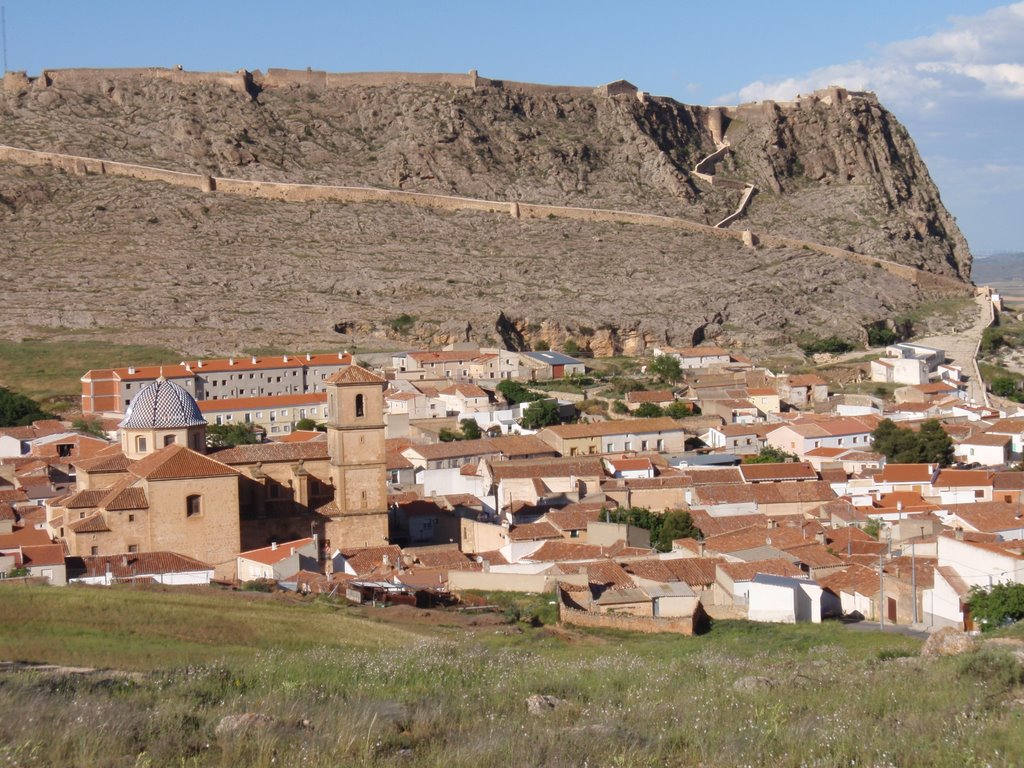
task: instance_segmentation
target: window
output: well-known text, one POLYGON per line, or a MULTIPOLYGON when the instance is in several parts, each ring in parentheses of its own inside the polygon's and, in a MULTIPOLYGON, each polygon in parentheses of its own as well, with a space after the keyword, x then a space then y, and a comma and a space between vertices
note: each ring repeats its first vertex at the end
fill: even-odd
POLYGON ((662 439, 657 439, 656 444, 656 449, 661 452, 664 448, 664 440, 662 439))
POLYGON ((976 499, 980 499, 984 497, 984 491, 982 490, 975 490, 974 492, 974 496, 976 499))
POLYGON ((172 445, 177 441, 175 435, 165 435, 163 439, 163 443, 164 447, 172 445))
POLYGON ((131 512, 128 516, 128 522, 134 522, 135 520, 135 515, 132 513, 131 512))
POLYGON ((141 453, 147 451, 147 442, 145 437, 141 436, 137 436, 136 441, 136 451, 141 453))
POLYGON ((99 554, 99 550, 98 546, 92 546, 90 550, 90 554, 93 556, 98 556, 99 554))
POLYGON ((57 447, 58 456, 63 458, 71 456, 73 446, 70 444, 59 444, 57 447))
POLYGON ((202 514, 202 499, 200 495, 189 495, 186 499, 186 507, 187 517, 193 517, 202 514))
POLYGON ((646 440, 642 440, 641 443, 641 450, 643 451, 647 451, 648 449, 648 441, 646 440))
POLYGON ((134 554, 138 553, 138 545, 129 545, 128 548, 128 553, 130 554, 134 554))
POLYGON ((632 449, 632 441, 625 441, 624 444, 624 450, 627 451, 631 451, 632 449))
POLYGON ((364 396, 361 394, 357 394, 355 398, 355 414, 357 418, 361 418, 365 416, 364 409, 364 396))

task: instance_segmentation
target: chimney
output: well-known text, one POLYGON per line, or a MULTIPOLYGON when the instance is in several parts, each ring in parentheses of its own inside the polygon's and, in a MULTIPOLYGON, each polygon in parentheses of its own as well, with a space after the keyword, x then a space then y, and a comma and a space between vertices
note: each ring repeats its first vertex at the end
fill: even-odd
POLYGON ((275 540, 271 545, 271 550, 275 552, 278 548, 278 544, 275 540))
POLYGON ((311 355, 312 354, 308 353, 306 355, 306 361, 309 362, 311 361, 311 355))
POLYGON ((233 358, 229 358, 229 366, 234 366, 235 362, 234 358, 232 357, 233 358))
POLYGON ((288 355, 283 355, 283 362, 286 363, 288 362, 288 355))
POLYGON ((826 536, 824 531, 820 531, 815 534, 815 539, 817 543, 824 546, 826 543, 826 536))
POLYGON ((769 518, 767 521, 767 527, 770 529, 777 529, 778 525, 777 521, 773 518, 769 518))
POLYGON ((122 555, 122 559, 121 563, 122 567, 127 568, 128 566, 128 557, 125 553, 125 555, 122 555))
POLYGON ((706 544, 703 539, 698 541, 698 553, 700 557, 705 557, 706 544))
POLYGON ((255 365, 257 363, 257 359, 255 355, 251 357, 251 363, 255 365))
POLYGON ((128 370, 129 375, 133 375, 137 372, 134 366, 130 366, 129 365, 128 370))
POLYGON ((201 359, 197 361, 197 367, 201 369, 203 366, 203 362, 201 359))

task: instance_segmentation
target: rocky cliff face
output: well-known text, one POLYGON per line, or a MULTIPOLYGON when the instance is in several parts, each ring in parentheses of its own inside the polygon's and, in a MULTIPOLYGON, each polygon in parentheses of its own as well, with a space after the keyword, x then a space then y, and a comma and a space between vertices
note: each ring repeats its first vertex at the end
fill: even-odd
MULTIPOLYGON (((408 212, 391 205, 295 204, 235 201, 114 179, 69 179, 58 173, 0 165, 0 258, 17 274, 23 265, 71 264, 59 307, 46 298, 0 317, 1 332, 14 336, 28 327, 119 329, 141 322, 155 334, 175 331, 197 350, 250 337, 266 343, 327 342, 340 326, 349 340, 393 335, 387 320, 401 313, 417 318, 408 333, 421 342, 490 337, 496 341, 515 328, 522 343, 578 341, 598 352, 640 351, 652 342, 688 343, 702 337, 752 344, 780 344, 802 333, 861 335, 863 323, 892 317, 929 296, 862 266, 786 249, 749 250, 702 236, 611 224, 494 221, 493 215, 408 212), (160 274, 169 260, 189 266, 167 283, 133 285, 123 262, 160 274), (135 290, 147 297, 150 316, 138 310, 135 290), (96 304, 101 298, 118 306, 104 314, 96 304), (216 307, 195 308, 197 294, 216 307)), ((712 186, 690 173, 695 163, 716 149, 707 109, 660 98, 603 97, 487 87, 411 86, 265 89, 254 96, 214 85, 192 86, 113 74, 70 86, 30 84, 0 94, 0 143, 245 178, 313 183, 362 185, 464 196, 660 213, 712 224, 736 209, 738 190, 712 186)), ((811 100, 797 109, 766 105, 729 111, 722 123, 731 149, 714 169, 720 176, 749 181, 759 189, 745 216, 734 225, 843 247, 968 280, 971 254, 902 126, 872 98, 860 97, 834 104, 811 100)))

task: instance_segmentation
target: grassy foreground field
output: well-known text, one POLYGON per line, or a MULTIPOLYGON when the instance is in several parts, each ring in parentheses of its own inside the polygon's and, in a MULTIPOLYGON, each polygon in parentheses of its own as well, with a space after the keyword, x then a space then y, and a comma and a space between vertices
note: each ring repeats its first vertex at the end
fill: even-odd
POLYGON ((899 636, 852 632, 836 624, 791 626, 721 623, 699 638, 573 632, 500 623, 497 616, 470 620, 434 611, 426 615, 392 609, 372 611, 315 600, 258 595, 89 588, 50 589, 0 585, 0 659, 87 665, 135 672, 82 675, 50 671, 0 671, 0 765, 37 766, 507 766, 685 766, 1017 765, 1024 761, 1021 666, 1010 654, 991 649, 937 661, 918 657, 920 642, 899 636), (247 712, 271 715, 275 723, 229 736, 214 733, 223 716, 247 712), (567 703, 543 716, 528 715, 525 699, 532 694, 553 694, 567 703))

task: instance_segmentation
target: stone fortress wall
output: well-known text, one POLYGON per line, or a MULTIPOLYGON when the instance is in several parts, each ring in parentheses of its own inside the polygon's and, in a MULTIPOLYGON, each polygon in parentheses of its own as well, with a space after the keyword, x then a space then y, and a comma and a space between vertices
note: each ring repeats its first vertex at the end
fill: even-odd
MULTIPOLYGON (((76 175, 112 175, 218 193, 293 202, 328 201, 347 203, 392 203, 445 211, 471 211, 506 214, 518 218, 544 219, 555 218, 670 228, 752 245, 793 248, 856 261, 880 268, 934 292, 969 293, 972 288, 958 280, 872 256, 817 243, 763 233, 726 229, 726 225, 742 213, 754 188, 737 180, 735 188, 747 189, 737 211, 715 226, 670 216, 606 209, 499 201, 357 186, 323 185, 260 181, 174 171, 150 166, 0 145, 0 161, 55 168, 76 175)), ((245 91, 253 84, 274 87, 303 83, 338 88, 348 85, 435 84, 476 87, 482 84, 510 88, 527 88, 536 93, 572 93, 639 97, 642 93, 625 81, 589 88, 524 84, 480 78, 474 70, 467 75, 400 73, 370 73, 334 74, 305 70, 270 70, 265 78, 257 73, 192 73, 180 69, 143 68, 131 70, 47 70, 37 78, 9 72, 4 77, 4 90, 10 93, 26 87, 96 83, 128 73, 187 83, 217 83, 245 91)), ((708 109, 708 126, 718 143, 726 141, 721 129, 721 115, 735 116, 751 110, 798 108, 817 101, 833 104, 855 97, 843 89, 829 88, 790 104, 765 103, 708 109)), ((712 184, 727 185, 731 182, 700 170, 709 155, 693 170, 712 184)))

